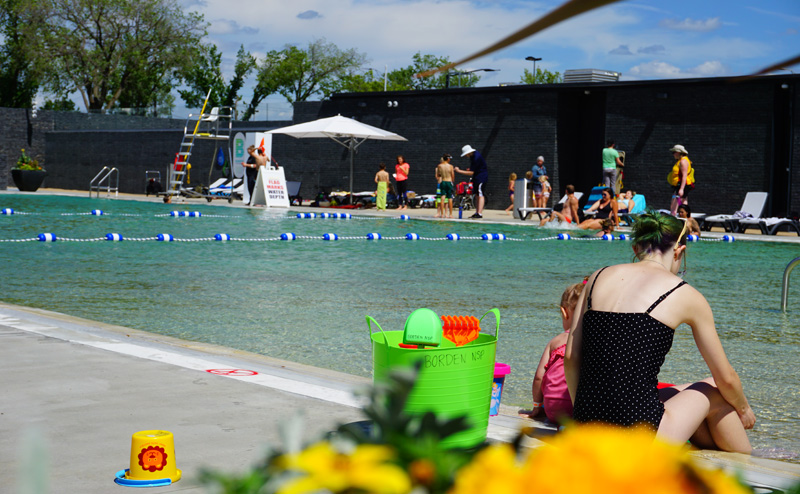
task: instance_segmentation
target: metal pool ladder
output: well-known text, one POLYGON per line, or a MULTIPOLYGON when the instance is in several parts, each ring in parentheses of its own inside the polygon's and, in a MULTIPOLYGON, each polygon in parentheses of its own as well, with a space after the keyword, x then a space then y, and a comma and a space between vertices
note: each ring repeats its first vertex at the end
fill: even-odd
POLYGON ((781 306, 783 312, 786 312, 787 304, 789 281, 789 276, 794 267, 800 262, 800 257, 797 257, 790 262, 785 269, 783 277, 782 287, 782 291, 781 306))
POLYGON ((119 183, 119 170, 115 167, 110 169, 108 166, 104 166, 102 170, 91 180, 89 193, 90 199, 92 196, 92 192, 97 190, 97 196, 99 199, 100 191, 105 189, 108 198, 113 190, 115 197, 118 197, 119 183), (110 177, 115 173, 116 182, 114 188, 110 184, 110 177))

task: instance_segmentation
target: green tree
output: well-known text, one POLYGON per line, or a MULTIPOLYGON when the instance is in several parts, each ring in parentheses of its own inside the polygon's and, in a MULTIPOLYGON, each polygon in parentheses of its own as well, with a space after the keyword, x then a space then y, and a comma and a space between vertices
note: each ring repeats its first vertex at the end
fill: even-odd
POLYGON ((283 51, 283 58, 281 62, 281 68, 287 71, 284 75, 285 79, 278 88, 278 92, 282 95, 291 103, 305 101, 315 96, 320 96, 328 97, 331 93, 331 88, 336 86, 335 81, 353 71, 362 67, 367 61, 366 55, 354 49, 342 50, 332 43, 328 43, 324 38, 313 40, 304 51, 293 46, 287 46, 283 51))
POLYGON ((536 68, 536 76, 534 79, 532 72, 526 69, 525 69, 520 81, 523 84, 548 84, 563 83, 563 76, 558 72, 551 72, 546 69, 536 68))
POLYGON ((0 37, 3 41, 0 47, 0 106, 18 108, 32 108, 33 100, 39 89, 39 83, 33 61, 25 48, 23 29, 25 24, 20 14, 22 5, 21 0, 0 0, 0 37))
MULTIPOLYGON (((386 74, 386 91, 399 91, 433 89, 444 89, 448 84, 448 77, 445 73, 425 78, 417 78, 415 74, 449 63, 449 58, 417 52, 412 58, 412 65, 391 71, 386 74)), ((334 92, 371 92, 384 90, 384 82, 383 77, 376 77, 372 70, 363 74, 353 73, 348 73, 332 82, 327 88, 327 96, 334 92)), ((456 71, 451 71, 449 85, 461 87, 474 87, 480 79, 478 75, 471 73, 467 74, 456 71)))
POLYGON ((209 95, 208 106, 213 107, 232 106, 239 98, 239 92, 243 86, 246 78, 256 67, 256 59, 241 46, 238 50, 234 68, 234 74, 230 81, 226 83, 221 68, 222 55, 214 44, 209 44, 202 47, 200 55, 193 65, 182 72, 181 77, 189 89, 177 91, 189 108, 201 108, 207 95, 209 95))
POLYGON ((45 110, 64 111, 77 111, 77 107, 73 101, 65 97, 61 98, 56 97, 55 99, 46 99, 41 109, 45 110))
POLYGON ((142 100, 135 95, 124 95, 139 90, 143 96, 154 89, 159 90, 172 83, 172 72, 189 66, 193 61, 206 26, 201 15, 196 13, 184 13, 176 0, 27 0, 26 20, 36 42, 29 45, 38 53, 39 67, 48 67, 42 74, 49 89, 57 93, 62 90, 79 91, 88 110, 109 110, 124 96, 132 101, 142 100))
POLYGON ((270 51, 262 61, 258 64, 256 82, 251 100, 247 106, 241 120, 249 121, 255 113, 258 107, 265 98, 273 94, 278 93, 280 88, 290 86, 295 73, 292 68, 295 62, 294 58, 287 56, 288 47, 286 49, 278 51, 274 50, 270 51))

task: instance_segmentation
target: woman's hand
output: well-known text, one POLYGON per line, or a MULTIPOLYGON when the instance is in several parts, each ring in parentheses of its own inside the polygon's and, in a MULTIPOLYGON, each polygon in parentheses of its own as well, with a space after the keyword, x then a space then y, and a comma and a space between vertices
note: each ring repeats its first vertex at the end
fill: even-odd
POLYGON ((754 413, 749 404, 744 412, 745 413, 739 413, 739 417, 741 421, 743 426, 746 430, 754 427, 756 420, 754 413))

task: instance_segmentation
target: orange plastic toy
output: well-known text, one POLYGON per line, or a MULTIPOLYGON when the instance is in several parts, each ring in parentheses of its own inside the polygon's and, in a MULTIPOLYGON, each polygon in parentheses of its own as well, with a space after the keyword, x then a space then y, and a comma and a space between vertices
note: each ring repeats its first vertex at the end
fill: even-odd
POLYGON ((458 347, 477 339, 480 331, 480 323, 479 319, 473 316, 441 316, 443 323, 443 336, 453 343, 458 347))

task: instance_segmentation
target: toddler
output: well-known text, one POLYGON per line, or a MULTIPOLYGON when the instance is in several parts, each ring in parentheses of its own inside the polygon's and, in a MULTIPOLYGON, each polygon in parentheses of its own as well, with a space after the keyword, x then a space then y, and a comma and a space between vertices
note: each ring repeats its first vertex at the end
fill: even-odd
POLYGON ((572 417, 573 408, 564 373, 564 355, 570 327, 574 316, 577 302, 587 280, 570 286, 563 292, 560 304, 563 332, 552 339, 546 346, 538 365, 532 387, 533 409, 522 415, 533 418, 540 414, 543 408, 548 420, 555 423, 572 417))

